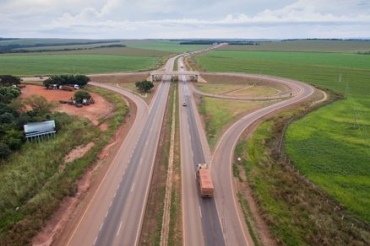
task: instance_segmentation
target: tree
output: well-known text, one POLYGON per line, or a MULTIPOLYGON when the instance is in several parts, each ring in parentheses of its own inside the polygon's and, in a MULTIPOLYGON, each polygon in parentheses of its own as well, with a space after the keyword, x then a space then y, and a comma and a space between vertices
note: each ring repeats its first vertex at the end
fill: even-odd
POLYGON ((0 85, 5 86, 10 86, 20 84, 21 80, 20 78, 10 75, 0 75, 0 85))
POLYGON ((90 78, 84 75, 55 75, 43 81, 44 86, 47 88, 51 87, 49 86, 55 84, 59 86, 60 85, 65 85, 69 84, 73 85, 76 84, 80 86, 78 87, 82 87, 86 85, 90 80, 90 78))
POLYGON ((87 92, 82 90, 79 90, 75 92, 74 96, 74 100, 78 103, 82 103, 83 101, 83 99, 87 99, 87 100, 91 99, 91 97, 90 93, 87 92))
POLYGON ((29 107, 32 108, 32 114, 30 115, 38 116, 42 116, 51 113, 52 109, 53 109, 57 106, 56 105, 55 103, 49 103, 44 97, 37 95, 32 95, 24 100, 24 104, 29 107))
POLYGON ((151 90, 154 86, 154 84, 152 82, 144 80, 145 81, 139 81, 135 83, 135 85, 138 89, 139 91, 143 92, 147 92, 151 90))
POLYGON ((77 84, 81 87, 85 86, 90 80, 90 78, 84 75, 75 75, 75 84, 77 84))
POLYGON ((15 88, 10 86, 6 87, 0 87, 0 102, 3 103, 7 104, 11 102, 14 99, 18 97, 21 93, 20 89, 19 88, 15 88))

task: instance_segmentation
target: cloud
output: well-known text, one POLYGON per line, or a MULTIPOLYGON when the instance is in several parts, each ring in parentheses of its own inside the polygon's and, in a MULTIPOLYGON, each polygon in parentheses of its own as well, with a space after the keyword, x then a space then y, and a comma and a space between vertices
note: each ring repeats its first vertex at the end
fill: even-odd
POLYGON ((54 37, 51 35, 70 35, 74 37, 79 34, 81 38, 87 37, 102 38, 170 38, 203 37, 207 36, 221 38, 278 38, 321 37, 331 35, 335 38, 355 36, 356 37, 370 37, 370 3, 366 0, 283 0, 279 1, 267 0, 254 1, 250 0, 231 0, 227 1, 209 0, 200 1, 196 0, 183 1, 173 0, 139 0, 135 1, 121 0, 97 0, 93 1, 85 0, 46 0, 22 0, 0 1, 0 34, 28 37, 37 35, 33 37, 54 37))

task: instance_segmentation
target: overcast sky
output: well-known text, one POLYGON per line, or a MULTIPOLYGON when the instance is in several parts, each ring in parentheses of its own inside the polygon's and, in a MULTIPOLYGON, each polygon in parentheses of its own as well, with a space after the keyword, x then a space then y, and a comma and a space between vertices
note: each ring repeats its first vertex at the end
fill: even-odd
POLYGON ((265 38, 274 39, 297 38, 370 38, 370 0, 204 0, 0 0, 0 37, 37 38, 90 38, 105 39, 188 38, 237 38, 256 39, 265 38))

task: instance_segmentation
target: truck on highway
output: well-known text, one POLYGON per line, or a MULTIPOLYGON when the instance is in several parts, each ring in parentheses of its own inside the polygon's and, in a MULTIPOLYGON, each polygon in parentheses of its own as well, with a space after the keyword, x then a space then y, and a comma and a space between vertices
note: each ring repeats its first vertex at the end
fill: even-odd
POLYGON ((211 176, 210 169, 208 168, 208 164, 198 164, 197 171, 197 179, 199 186, 201 197, 213 197, 214 192, 214 188, 211 176))

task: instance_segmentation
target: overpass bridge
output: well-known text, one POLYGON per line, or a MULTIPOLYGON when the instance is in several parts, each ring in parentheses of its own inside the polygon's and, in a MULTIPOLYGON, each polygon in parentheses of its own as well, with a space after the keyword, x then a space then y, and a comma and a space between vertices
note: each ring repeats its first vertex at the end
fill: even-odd
POLYGON ((152 81, 157 81, 159 76, 163 81, 163 78, 167 78, 170 77, 171 79, 171 81, 174 77, 185 76, 192 77, 193 79, 193 81, 197 82, 199 77, 200 73, 196 71, 151 71, 150 74, 152 81))

